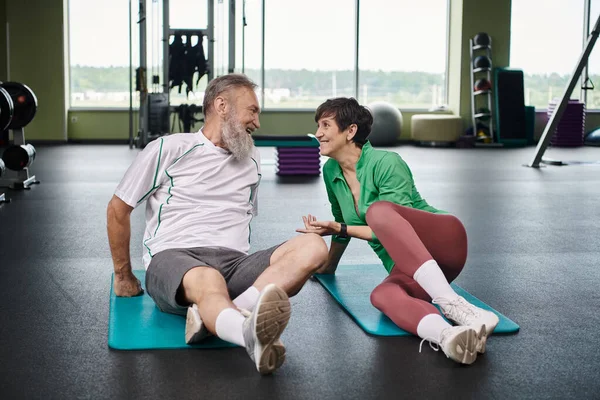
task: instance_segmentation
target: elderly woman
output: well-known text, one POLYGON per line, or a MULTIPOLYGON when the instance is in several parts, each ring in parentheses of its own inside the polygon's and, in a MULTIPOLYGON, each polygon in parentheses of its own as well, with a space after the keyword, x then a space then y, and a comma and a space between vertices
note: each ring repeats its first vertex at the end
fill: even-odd
POLYGON ((304 228, 296 231, 332 236, 328 262, 318 273, 334 273, 351 237, 366 240, 381 260, 389 275, 371 293, 371 303, 401 328, 428 341, 437 352, 439 346, 448 357, 460 363, 471 364, 476 360, 477 354, 485 351, 487 337, 500 321, 495 314, 472 305, 454 291, 449 283, 457 277, 465 265, 467 254, 467 235, 463 225, 458 218, 431 206, 419 194, 408 166, 397 153, 374 149, 367 140, 373 121, 371 112, 352 98, 336 98, 328 100, 317 108, 315 119, 317 126, 316 137, 320 143, 320 154, 330 158, 323 167, 323 174, 334 221, 318 221, 313 215, 303 216, 304 228), (456 324, 451 326, 441 314, 456 324), (441 313, 433 304, 440 306, 441 313))

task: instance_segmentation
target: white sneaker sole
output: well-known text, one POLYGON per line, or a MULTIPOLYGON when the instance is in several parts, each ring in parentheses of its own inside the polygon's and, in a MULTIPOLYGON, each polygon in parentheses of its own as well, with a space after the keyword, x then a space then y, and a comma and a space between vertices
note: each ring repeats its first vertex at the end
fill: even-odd
POLYGON ((471 364, 475 361, 477 357, 478 334, 473 328, 462 332, 454 337, 451 342, 447 343, 448 352, 445 354, 450 358, 457 362, 465 364, 471 364))
POLYGON ((485 353, 486 349, 487 335, 487 333, 485 325, 482 325, 477 335, 478 343, 476 349, 477 347, 477 352, 481 354, 485 353))
POLYGON ((257 313, 255 327, 256 336, 259 344, 262 348, 262 352, 258 361, 257 359, 257 369, 262 374, 270 374, 281 366, 285 360, 285 348, 279 339, 289 321, 291 313, 291 306, 287 294, 281 289, 274 286, 267 289, 257 307, 257 313))

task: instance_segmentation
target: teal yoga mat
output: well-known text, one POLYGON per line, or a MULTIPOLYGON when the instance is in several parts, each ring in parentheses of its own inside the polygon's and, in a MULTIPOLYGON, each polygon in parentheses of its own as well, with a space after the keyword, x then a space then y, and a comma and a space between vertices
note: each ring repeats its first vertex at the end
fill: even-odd
MULTIPOLYGON (((338 267, 335 275, 319 274, 314 276, 340 305, 345 309, 361 328, 372 335, 383 336, 407 336, 412 335, 397 326, 386 316, 370 304, 370 295, 373 289, 387 276, 387 272, 382 265, 346 265, 338 267)), ((455 284, 451 284, 455 291, 471 303, 481 308, 489 310, 497 314, 500 320, 493 333, 511 333, 519 331, 519 325, 470 294, 455 284)))
MULTIPOLYGON (((118 350, 178 349, 183 348, 213 348, 236 347, 235 345, 215 337, 206 338, 201 344, 189 345, 185 344, 185 317, 161 312, 157 307, 146 291, 140 296, 129 298, 117 297, 114 293, 111 279, 108 343, 110 348, 118 350)), ((145 270, 135 270, 134 274, 139 278, 145 291, 145 270)))

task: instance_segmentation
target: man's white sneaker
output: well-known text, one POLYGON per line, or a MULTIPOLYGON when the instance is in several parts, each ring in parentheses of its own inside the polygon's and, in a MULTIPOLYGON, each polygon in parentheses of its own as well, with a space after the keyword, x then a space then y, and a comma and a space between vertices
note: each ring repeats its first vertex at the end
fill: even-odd
POLYGON ((285 359, 285 349, 279 338, 287 325, 291 314, 291 306, 287 295, 283 290, 272 284, 268 284, 260 294, 256 305, 251 313, 246 319, 243 324, 243 335, 247 351, 250 357, 255 363, 257 370, 263 375, 271 373, 281 366, 285 359))
POLYGON ((443 330, 440 335, 439 347, 433 345, 431 341, 427 338, 422 340, 421 346, 425 340, 428 340, 432 349, 438 351, 440 347, 448 358, 460 363, 467 364, 471 364, 477 359, 477 347, 479 343, 478 334, 473 328, 466 326, 452 326, 443 330))
MULTIPOLYGON (((285 348, 283 343, 280 338, 273 342, 273 346, 277 352, 281 353, 285 356, 285 348)), ((251 316, 251 312, 249 310, 241 308, 237 308, 240 312, 245 318, 249 318, 251 316)))
POLYGON ((207 329, 202 320, 195 303, 190 307, 188 307, 186 319, 185 340, 187 344, 192 344, 197 343, 201 341, 207 337, 212 336, 211 332, 207 329))
POLYGON ((485 325, 486 331, 486 337, 492 334, 493 331, 499 322, 498 316, 494 313, 478 307, 466 301, 463 297, 459 296, 456 300, 450 300, 443 298, 437 298, 433 300, 433 303, 439 305, 444 316, 458 325, 467 326, 471 326, 478 330, 481 325, 485 325))

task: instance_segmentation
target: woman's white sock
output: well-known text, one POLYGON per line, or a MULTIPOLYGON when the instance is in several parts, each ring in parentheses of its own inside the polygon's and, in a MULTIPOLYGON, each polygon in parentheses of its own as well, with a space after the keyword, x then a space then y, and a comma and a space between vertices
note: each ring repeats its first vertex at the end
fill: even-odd
POLYGON ((427 261, 420 266, 414 274, 413 277, 417 282, 429 295, 432 299, 443 298, 449 301, 455 300, 460 296, 453 290, 436 261, 434 259, 427 261))

